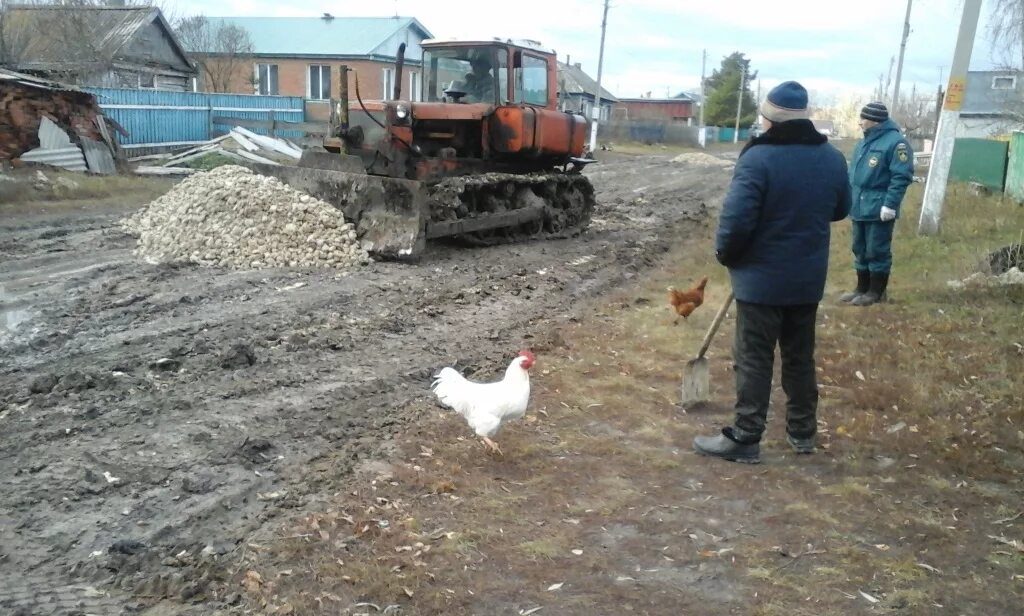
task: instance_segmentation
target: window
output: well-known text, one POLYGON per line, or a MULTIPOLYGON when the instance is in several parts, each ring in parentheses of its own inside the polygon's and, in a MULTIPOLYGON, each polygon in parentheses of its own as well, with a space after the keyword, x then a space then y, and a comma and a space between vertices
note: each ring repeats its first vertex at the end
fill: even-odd
POLYGON ((992 89, 1016 89, 1016 76, 994 76, 992 83, 992 89))
POLYGON ((421 86, 420 77, 418 72, 410 72, 409 77, 409 88, 408 92, 410 101, 417 102, 421 100, 421 92, 420 90, 421 86))
POLYGON ((260 95, 279 95, 278 69, 278 65, 274 64, 255 64, 256 89, 256 93, 260 95))
POLYGON ((155 76, 150 73, 140 73, 138 81, 140 89, 155 89, 155 76))
POLYGON ((515 76, 515 95, 516 101, 536 105, 545 106, 548 101, 548 86, 547 61, 542 58, 526 54, 516 53, 520 60, 516 65, 515 76))
POLYGON ((382 100, 391 100, 394 89, 394 68, 384 68, 381 82, 383 87, 382 100))
POLYGON ((508 102, 508 55, 505 49, 498 49, 496 53, 497 55, 497 69, 499 86, 498 89, 498 103, 501 104, 508 102))
POLYGON ((307 97, 312 100, 329 100, 331 95, 330 70, 330 66, 324 65, 309 65, 309 71, 307 97))

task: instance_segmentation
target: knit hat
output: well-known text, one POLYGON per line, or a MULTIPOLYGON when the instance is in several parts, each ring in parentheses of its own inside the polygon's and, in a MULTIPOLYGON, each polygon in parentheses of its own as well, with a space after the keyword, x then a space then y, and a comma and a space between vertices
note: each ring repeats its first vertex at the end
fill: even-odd
POLYGON ((773 88, 768 94, 761 106, 761 114, 770 121, 777 123, 800 119, 808 119, 808 96, 807 91, 800 83, 793 81, 786 81, 773 88))
POLYGON ((864 106, 860 113, 860 118, 879 123, 884 122, 889 119, 889 113, 887 107, 881 102, 871 102, 864 106))

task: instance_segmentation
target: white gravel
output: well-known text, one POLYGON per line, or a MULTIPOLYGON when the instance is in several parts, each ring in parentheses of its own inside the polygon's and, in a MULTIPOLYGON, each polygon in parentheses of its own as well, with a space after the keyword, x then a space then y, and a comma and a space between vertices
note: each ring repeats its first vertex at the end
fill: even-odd
POLYGON ((368 263, 371 258, 358 242, 354 225, 345 222, 341 211, 324 202, 295 190, 276 179, 255 174, 249 169, 232 164, 190 176, 139 212, 123 220, 122 225, 130 233, 139 236, 138 255, 152 263, 184 262, 238 269, 289 267, 318 267, 345 268, 368 263))

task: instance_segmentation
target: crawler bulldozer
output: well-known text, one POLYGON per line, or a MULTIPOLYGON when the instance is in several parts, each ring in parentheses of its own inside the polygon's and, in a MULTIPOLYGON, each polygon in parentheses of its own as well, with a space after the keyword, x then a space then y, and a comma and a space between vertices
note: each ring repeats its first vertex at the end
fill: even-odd
POLYGON ((534 42, 493 39, 489 41, 423 41, 419 93, 404 97, 401 87, 405 45, 399 47, 390 100, 362 100, 356 75, 355 101, 349 104, 347 68, 341 67, 341 94, 322 147, 305 150, 297 166, 252 165, 261 173, 275 177, 343 210, 374 257, 387 259, 416 259, 431 239, 450 238, 476 247, 539 238, 568 238, 587 228, 595 202, 593 186, 580 170, 592 160, 584 156, 588 121, 581 115, 558 110, 557 55, 534 42))

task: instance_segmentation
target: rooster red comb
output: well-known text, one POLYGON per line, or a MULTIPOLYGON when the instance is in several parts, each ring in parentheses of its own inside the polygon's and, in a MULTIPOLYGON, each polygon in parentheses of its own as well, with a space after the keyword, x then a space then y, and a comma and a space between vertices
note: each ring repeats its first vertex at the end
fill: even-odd
POLYGON ((526 358, 527 361, 523 364, 523 368, 528 369, 534 364, 535 360, 535 356, 531 351, 527 350, 521 350, 518 355, 518 356, 526 358))

